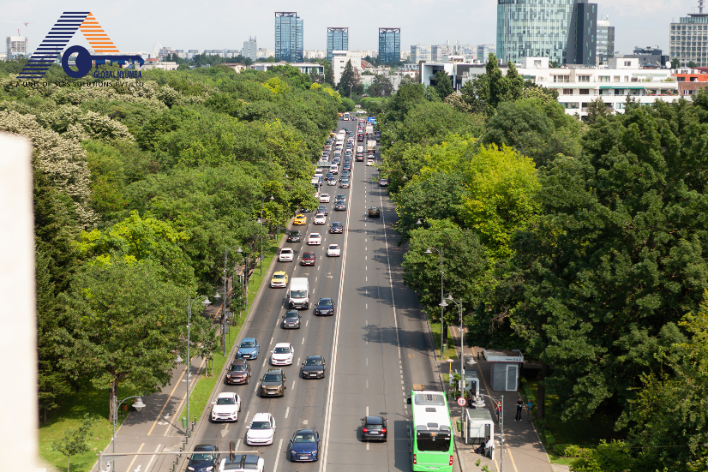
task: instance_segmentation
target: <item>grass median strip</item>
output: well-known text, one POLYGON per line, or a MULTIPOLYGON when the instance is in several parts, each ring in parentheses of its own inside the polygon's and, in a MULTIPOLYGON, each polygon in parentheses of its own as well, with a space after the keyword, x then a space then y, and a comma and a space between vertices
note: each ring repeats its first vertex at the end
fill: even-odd
MULTIPOLYGON (((207 376, 202 372, 193 389, 190 396, 190 416, 200 418, 218 381, 221 372, 226 363, 230 361, 230 352, 238 338, 246 316, 247 312, 243 311, 234 315, 234 326, 230 326, 230 332, 226 338, 226 356, 222 355, 222 351, 215 352, 213 359, 213 375, 207 376)), ((268 274, 268 268, 277 252, 278 246, 277 242, 272 242, 265 251, 265 259, 263 263, 263 276, 259 275, 260 271, 256 268, 251 275, 249 282, 248 304, 249 310, 253 308, 253 303, 259 291, 268 287, 263 284, 268 274)), ((186 416, 186 405, 177 417, 182 418, 186 416)), ((266 354, 261 350, 260 356, 266 354)))
MULTIPOLYGON (((441 354, 440 347, 440 323, 432 323, 431 321, 430 325, 436 352, 438 359, 442 360, 446 360, 450 359, 454 360, 458 359, 454 346, 449 346, 444 354, 441 354)), ((448 330, 448 342, 451 338, 450 333, 448 330)))

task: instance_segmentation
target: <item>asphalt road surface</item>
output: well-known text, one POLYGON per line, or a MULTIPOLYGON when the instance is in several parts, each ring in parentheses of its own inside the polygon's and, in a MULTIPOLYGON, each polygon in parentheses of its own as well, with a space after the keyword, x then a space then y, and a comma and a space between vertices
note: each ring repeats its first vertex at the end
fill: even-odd
MULTIPOLYGON (((311 309, 301 311, 303 327, 299 330, 282 330, 282 316, 287 310, 286 290, 264 287, 250 320, 242 330, 241 337, 255 337, 262 347, 258 359, 251 362, 253 374, 248 385, 237 386, 219 385, 218 391, 235 391, 241 396, 242 410, 237 423, 203 424, 191 445, 216 444, 221 451, 228 451, 231 440, 239 451, 252 450, 265 458, 266 471, 361 471, 364 465, 368 471, 411 470, 407 425, 408 411, 406 400, 412 388, 441 388, 435 373, 432 345, 424 316, 419 311, 414 294, 403 286, 401 265, 403 253, 392 225, 396 219, 394 207, 388 200, 387 190, 371 180, 379 171, 363 162, 354 162, 351 189, 323 186, 322 192, 348 195, 348 211, 333 211, 334 199, 328 205, 327 225, 313 225, 314 213, 308 213, 307 226, 298 226, 304 237, 302 243, 284 243, 295 250, 296 262, 276 263, 274 270, 285 270, 290 277, 309 277, 311 309), (283 367, 287 378, 286 394, 280 398, 261 398, 258 392, 259 380, 270 365, 270 352, 277 342, 290 342, 295 350, 293 366, 283 367), (313 428, 321 432, 320 461, 314 464, 292 463, 289 459, 289 438, 300 428, 313 428), (255 413, 270 412, 277 422, 274 445, 254 447, 244 445, 247 426, 255 413), (360 420, 365 414, 387 416, 389 428, 388 443, 364 443, 360 442, 360 420), (307 355, 323 355, 327 361, 326 379, 301 379, 300 364, 307 355), (318 261, 314 267, 302 267, 298 262, 302 253, 308 250, 305 239, 312 231, 323 234, 322 246, 314 246, 318 261), (312 308, 320 297, 332 297, 338 306, 334 317, 316 317, 312 308), (326 246, 338 242, 342 248, 342 257, 326 258, 326 246), (327 232, 332 221, 343 222, 345 233, 332 235, 327 232), (381 207, 381 218, 367 218, 370 206, 381 207)), ((356 122, 340 122, 340 126, 356 132, 356 122)))

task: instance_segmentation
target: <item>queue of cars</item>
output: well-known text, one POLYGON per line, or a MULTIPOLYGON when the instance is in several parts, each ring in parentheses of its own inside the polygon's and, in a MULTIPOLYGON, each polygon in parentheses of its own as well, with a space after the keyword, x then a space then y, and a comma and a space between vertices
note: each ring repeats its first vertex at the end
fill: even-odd
MULTIPOLYGON (((265 466, 264 459, 254 454, 230 454, 228 458, 219 460, 220 453, 217 447, 212 445, 198 445, 190 460, 187 470, 234 471, 255 470, 262 472, 265 466)), ((271 366, 259 380, 258 390, 260 398, 283 397, 287 389, 285 367, 293 366, 295 349, 291 343, 283 342, 275 345, 268 360, 271 366)), ((258 359, 260 354, 260 345, 254 337, 248 337, 241 340, 234 359, 225 376, 225 383, 229 385, 247 385, 251 379, 252 373, 250 361, 258 359)), ((352 169, 352 155, 354 151, 354 138, 350 136, 345 148, 337 136, 336 145, 334 139, 328 140, 322 158, 326 160, 334 144, 336 160, 328 170, 332 173, 324 181, 338 180, 333 176, 340 173, 339 188, 349 188, 352 169), (339 156, 344 149, 344 163, 340 162, 339 156)), ((320 433, 314 429, 300 429, 291 436, 288 454, 291 461, 317 461, 320 456, 320 433)), ((245 443, 250 446, 273 445, 276 428, 275 418, 269 413, 255 413, 248 426, 245 443)), ((211 421, 238 421, 241 408, 241 397, 235 392, 227 391, 219 394, 212 406, 211 421)), ((327 223, 328 209, 326 204, 333 202, 334 211, 347 211, 347 194, 330 195, 323 193, 318 195, 319 205, 313 217, 313 225, 323 225, 327 223)), ((320 355, 309 355, 300 366, 300 376, 304 379, 325 379, 327 361, 320 355)), ((287 243, 305 243, 305 247, 324 245, 323 233, 312 232, 306 237, 296 228, 287 233, 287 243)), ((314 305, 313 314, 317 316, 333 316, 336 311, 335 301, 329 297, 322 297, 314 305)), ((302 329, 302 316, 298 310, 290 309, 282 316, 281 329, 302 329)), ((270 284, 271 288, 287 288, 289 279, 286 271, 278 270, 273 273, 270 284)), ((279 263, 296 262, 297 251, 287 246, 280 250, 277 259, 279 263)), ((300 265, 315 266, 317 260, 315 251, 309 250, 301 252, 300 265)), ((332 242, 325 246, 326 257, 340 257, 342 250, 340 244, 332 242)), ((295 216, 292 226, 306 226, 309 218, 302 212, 295 216)), ((328 233, 332 235, 343 234, 343 223, 331 222, 328 233)), ((300 279, 307 283, 307 279, 293 276, 292 283, 300 279)), ((363 150, 360 145, 357 151, 357 160, 363 150)))

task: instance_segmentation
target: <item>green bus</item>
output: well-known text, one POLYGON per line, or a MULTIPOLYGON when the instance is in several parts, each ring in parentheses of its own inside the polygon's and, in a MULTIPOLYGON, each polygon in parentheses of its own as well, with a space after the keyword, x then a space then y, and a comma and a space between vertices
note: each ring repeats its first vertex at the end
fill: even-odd
POLYGON ((412 390, 411 395, 410 439, 412 458, 412 471, 429 471, 452 472, 453 468, 453 452, 454 444, 452 432, 450 415, 445 393, 438 391, 418 391, 412 390))

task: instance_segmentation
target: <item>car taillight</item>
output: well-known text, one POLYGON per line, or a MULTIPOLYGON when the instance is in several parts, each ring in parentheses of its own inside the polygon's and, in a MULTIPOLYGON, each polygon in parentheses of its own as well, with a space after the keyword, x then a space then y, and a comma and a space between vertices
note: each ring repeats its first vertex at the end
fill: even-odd
POLYGON ((417 465, 417 455, 415 454, 413 454, 413 464, 416 465, 417 465))
POLYGON ((386 428, 385 428, 381 429, 381 431, 382 433, 386 433, 387 429, 386 431, 386 428))
POLYGON ((450 455, 449 466, 452 466, 453 464, 453 457, 454 456, 450 455))
POLYGON ((363 428, 362 431, 362 432, 367 433, 369 430, 367 428, 363 428))

